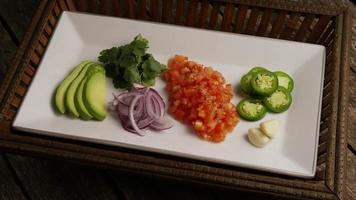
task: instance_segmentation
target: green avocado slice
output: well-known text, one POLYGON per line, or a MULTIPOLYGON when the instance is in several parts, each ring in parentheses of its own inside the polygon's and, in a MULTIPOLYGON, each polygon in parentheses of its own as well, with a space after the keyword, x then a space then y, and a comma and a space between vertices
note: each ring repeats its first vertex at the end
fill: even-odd
POLYGON ((54 99, 54 103, 57 110, 62 114, 64 114, 66 111, 65 99, 66 93, 68 88, 72 82, 78 75, 89 61, 84 61, 82 62, 74 68, 74 69, 60 84, 57 88, 56 91, 54 99))
POLYGON ((85 106, 83 99, 84 91, 84 87, 87 80, 87 76, 86 78, 85 76, 79 85, 75 95, 75 105, 79 114, 80 117, 85 120, 89 120, 94 117, 89 113, 89 112, 87 108, 85 106))
POLYGON ((94 65, 96 66, 92 68, 88 71, 87 76, 87 80, 84 86, 84 94, 83 98, 85 107, 86 107, 91 115, 96 119, 101 121, 105 119, 107 114, 105 103, 106 91, 106 81, 105 72, 104 68, 100 65, 94 65))
POLYGON ((76 78, 74 79, 67 90, 65 100, 65 104, 68 111, 70 115, 77 118, 79 117, 79 112, 78 114, 77 108, 75 104, 75 95, 80 83, 84 78, 89 67, 96 63, 87 63, 76 78))

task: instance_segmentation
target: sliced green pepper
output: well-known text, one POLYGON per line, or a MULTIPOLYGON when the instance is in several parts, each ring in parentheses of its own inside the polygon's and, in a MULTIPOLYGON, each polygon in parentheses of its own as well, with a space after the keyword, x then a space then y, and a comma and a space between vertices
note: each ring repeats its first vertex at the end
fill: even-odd
POLYGON ((283 112, 287 110, 290 106, 292 102, 292 97, 289 91, 283 87, 278 87, 276 91, 271 94, 270 96, 266 97, 263 99, 263 103, 267 108, 269 111, 277 113, 283 112))
POLYGON ((292 78, 287 73, 280 71, 275 71, 277 72, 272 72, 277 76, 278 80, 278 85, 285 88, 290 92, 292 92, 294 86, 294 82, 292 78))
POLYGON ((247 73, 257 73, 265 71, 270 71, 266 69, 266 68, 258 66, 254 67, 247 73))
POLYGON ((258 95, 265 96, 267 96, 271 94, 277 89, 278 85, 278 79, 276 75, 271 72, 267 71, 263 71, 255 74, 251 79, 251 85, 254 93, 258 95))
POLYGON ((267 110, 263 104, 261 100, 254 98, 247 98, 243 100, 239 102, 239 103, 237 106, 237 110, 240 116, 244 119, 250 121, 255 121, 259 120, 263 118, 267 112, 267 110))
POLYGON ((240 86, 243 92, 245 92, 247 94, 253 95, 253 90, 251 84, 251 80, 254 75, 254 73, 249 73, 245 74, 241 79, 240 82, 240 86))

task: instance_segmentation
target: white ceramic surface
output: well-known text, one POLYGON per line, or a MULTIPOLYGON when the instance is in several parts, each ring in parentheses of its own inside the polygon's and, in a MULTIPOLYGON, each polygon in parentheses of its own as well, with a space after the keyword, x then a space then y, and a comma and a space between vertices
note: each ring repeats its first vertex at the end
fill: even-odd
MULTIPOLYGON (((312 177, 315 173, 322 89, 325 50, 323 46, 272 39, 167 25, 69 12, 63 13, 34 79, 13 124, 14 128, 41 134, 107 144, 191 158, 201 160, 262 170, 272 172, 302 177, 312 177), (216 144, 199 139, 192 131, 172 118, 175 127, 161 132, 149 132, 144 138, 123 130, 115 115, 111 113, 103 122, 93 121, 83 121, 56 114, 53 109, 52 102, 52 96, 57 86, 66 75, 82 60, 97 60, 98 53, 103 49, 124 44, 130 42, 139 32, 151 42, 149 50, 161 63, 167 63, 168 59, 176 54, 182 54, 187 56, 191 59, 207 66, 211 66, 222 73, 228 82, 236 88, 242 75, 254 66, 263 66, 271 70, 282 70, 289 73, 294 78, 295 88, 292 94, 293 102, 289 110, 281 114, 267 114, 263 120, 278 119, 281 125, 280 132, 266 147, 261 149, 253 146, 247 141, 247 129, 258 126, 260 122, 249 122, 241 120, 232 133, 227 136, 224 142, 216 144)), ((112 94, 121 92, 114 89, 109 78, 107 80, 107 102, 112 101, 112 94)), ((165 82, 158 79, 155 87, 163 96, 167 103, 167 95, 164 90, 165 82)), ((235 93, 233 103, 237 104, 243 97, 239 94, 235 93)))

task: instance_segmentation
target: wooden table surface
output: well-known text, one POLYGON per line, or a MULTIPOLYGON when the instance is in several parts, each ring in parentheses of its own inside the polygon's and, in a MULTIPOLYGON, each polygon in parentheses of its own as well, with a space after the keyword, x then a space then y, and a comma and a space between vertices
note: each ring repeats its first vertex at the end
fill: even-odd
MULTIPOLYGON (((0 152, 0 200, 13 199, 19 200, 24 199, 44 200, 51 199, 78 199, 95 200, 128 199, 132 200, 141 199, 202 199, 206 200, 247 199, 255 200, 260 199, 271 199, 271 198, 257 194, 246 192, 240 192, 218 189, 202 185, 197 185, 190 183, 176 182, 120 172, 112 170, 97 168, 59 161, 36 158, 0 152)), ((11 60, 37 7, 39 0, 0 0, 0 83, 3 78, 11 60)), ((353 36, 350 80, 349 123, 349 128, 347 164, 348 165, 346 185, 347 199, 356 199, 356 9, 354 6, 353 28, 352 26, 353 36)))

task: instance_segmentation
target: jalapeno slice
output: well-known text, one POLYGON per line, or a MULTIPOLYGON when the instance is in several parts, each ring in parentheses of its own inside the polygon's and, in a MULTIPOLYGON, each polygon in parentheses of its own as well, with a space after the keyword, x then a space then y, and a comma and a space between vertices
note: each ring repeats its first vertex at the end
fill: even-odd
POLYGON ((251 80, 254 75, 254 73, 249 73, 245 74, 241 79, 240 82, 240 86, 243 92, 246 92, 244 93, 252 95, 254 94, 253 91, 251 84, 251 80))
POLYGON ((267 111, 267 110, 260 99, 252 98, 246 98, 239 102, 239 103, 237 106, 237 110, 240 116, 244 119, 250 121, 256 121, 261 119, 266 115, 267 111))
POLYGON ((266 68, 258 66, 254 67, 247 73, 260 73, 258 72, 268 71, 266 68))
POLYGON ((271 72, 267 71, 264 71, 262 72, 257 73, 252 77, 251 81, 251 85, 254 92, 255 93, 258 95, 265 96, 267 96, 271 94, 277 89, 278 85, 278 79, 276 75, 271 72))
POLYGON ((286 111, 290 106, 292 102, 292 97, 289 91, 283 87, 278 87, 276 91, 271 94, 271 95, 266 97, 263 99, 263 103, 269 111, 277 113, 280 113, 286 111))
POLYGON ((292 78, 286 73, 282 71, 275 71, 277 72, 272 72, 277 76, 278 80, 278 85, 285 88, 286 89, 290 92, 292 92, 292 91, 294 87, 294 82, 292 78))

